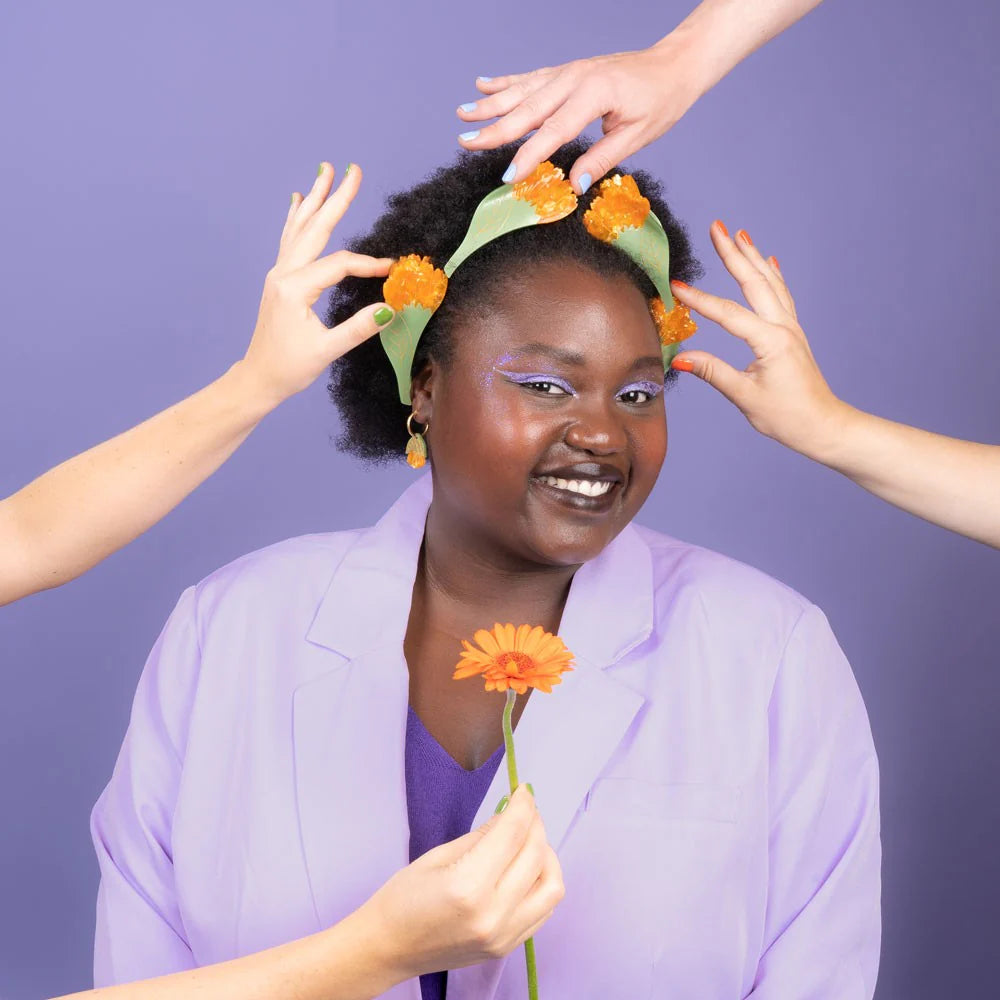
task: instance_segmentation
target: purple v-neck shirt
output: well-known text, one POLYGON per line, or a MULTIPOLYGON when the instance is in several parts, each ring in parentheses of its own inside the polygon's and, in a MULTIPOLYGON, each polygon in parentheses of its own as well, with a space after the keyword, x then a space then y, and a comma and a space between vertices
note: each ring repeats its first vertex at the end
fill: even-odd
MULTIPOLYGON (((484 764, 472 771, 467 770, 454 760, 427 730, 413 708, 408 706, 405 751, 405 776, 410 835, 409 857, 411 862, 433 848, 468 833, 503 756, 504 748, 502 744, 484 764)), ((447 970, 420 976, 421 1000, 446 1000, 447 970)))

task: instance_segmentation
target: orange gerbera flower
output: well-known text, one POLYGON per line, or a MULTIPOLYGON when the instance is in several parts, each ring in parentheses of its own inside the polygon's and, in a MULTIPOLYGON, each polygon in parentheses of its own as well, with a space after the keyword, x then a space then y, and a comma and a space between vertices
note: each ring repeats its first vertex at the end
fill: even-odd
POLYGON ((697 330, 697 324, 691 319, 689 306, 676 301, 672 309, 668 312, 662 299, 657 297, 650 300, 649 305, 657 330, 661 344, 667 346, 678 343, 692 336, 697 330))
POLYGON ((512 193, 514 197, 532 204, 541 223, 563 218, 577 207, 577 197, 562 169, 555 166, 549 161, 544 161, 526 177, 513 185, 512 193))
POLYGON ((554 685, 561 683, 561 674, 572 669, 573 656, 559 637, 547 632, 540 626, 501 624, 496 622, 492 630, 478 630, 473 639, 482 647, 478 649, 463 639, 464 650, 452 678, 457 680, 479 675, 485 679, 486 690, 506 691, 509 687, 518 694, 524 694, 530 686, 550 694, 554 685))
POLYGON ((398 259, 391 265, 386 279, 383 285, 383 298, 392 308, 398 312, 408 305, 421 305, 433 311, 437 309, 444 297, 448 281, 443 271, 435 267, 429 257, 416 254, 409 254, 398 259))
POLYGON ((640 192, 632 175, 617 174, 602 181, 599 187, 599 192, 583 216, 583 224, 591 235, 606 242, 613 242, 624 229, 641 227, 650 212, 650 203, 640 192))

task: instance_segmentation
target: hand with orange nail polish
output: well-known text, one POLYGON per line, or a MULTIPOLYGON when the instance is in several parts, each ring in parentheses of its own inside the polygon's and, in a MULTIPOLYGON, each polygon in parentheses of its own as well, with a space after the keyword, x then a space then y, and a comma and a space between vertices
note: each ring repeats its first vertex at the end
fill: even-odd
POLYGON ((749 307, 672 281, 675 298, 747 343, 755 357, 742 372, 705 351, 684 351, 673 360, 673 369, 692 373, 713 386, 742 411, 754 428, 789 447, 844 474, 865 489, 908 512, 1000 549, 1000 446, 958 440, 883 419, 861 411, 838 399, 825 381, 797 318, 796 307, 774 256, 764 258, 746 231, 739 229, 734 240, 719 220, 710 229, 712 241, 727 270, 738 282, 749 307))
POLYGON ((836 435, 846 408, 833 394, 819 370, 798 320, 794 301, 774 258, 764 258, 745 229, 739 229, 733 239, 720 219, 710 226, 711 239, 725 266, 739 284, 749 307, 676 283, 672 286, 678 299, 747 343, 756 355, 745 371, 739 371, 705 351, 685 351, 674 360, 674 369, 688 371, 710 383, 738 407, 756 429, 790 447, 813 456, 822 453, 829 440, 836 435))

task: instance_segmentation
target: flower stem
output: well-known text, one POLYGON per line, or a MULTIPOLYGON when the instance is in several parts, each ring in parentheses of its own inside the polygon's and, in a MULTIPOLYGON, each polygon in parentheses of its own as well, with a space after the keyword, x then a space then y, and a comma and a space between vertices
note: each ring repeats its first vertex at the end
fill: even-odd
MULTIPOLYGON (((519 783, 518 779, 512 729, 512 713, 516 698, 516 693, 512 688, 508 688, 506 702, 503 717, 503 731, 511 794, 517 788, 519 783)), ((533 937, 524 942, 527 975, 529 1000, 538 1000, 537 972, 533 937)))
POLYGON ((512 712, 516 699, 516 693, 512 688, 508 688, 505 707, 503 714, 503 731, 510 788, 511 794, 518 786, 518 779, 512 729, 512 712))

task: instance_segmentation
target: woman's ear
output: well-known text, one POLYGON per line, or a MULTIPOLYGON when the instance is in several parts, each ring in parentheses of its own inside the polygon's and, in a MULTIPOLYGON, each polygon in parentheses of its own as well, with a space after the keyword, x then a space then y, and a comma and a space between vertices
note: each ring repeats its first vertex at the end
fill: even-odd
POLYGON ((411 403, 415 421, 425 425, 431 422, 433 415, 433 396, 438 368, 434 361, 429 359, 424 366, 413 378, 411 382, 411 403))

